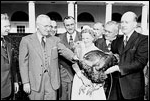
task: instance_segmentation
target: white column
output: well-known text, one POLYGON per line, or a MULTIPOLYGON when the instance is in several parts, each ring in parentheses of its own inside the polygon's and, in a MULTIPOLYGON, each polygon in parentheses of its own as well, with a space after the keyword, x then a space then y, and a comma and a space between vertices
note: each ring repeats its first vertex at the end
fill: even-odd
POLYGON ((107 23, 107 22, 112 20, 112 6, 113 2, 109 1, 107 2, 106 3, 106 12, 105 19, 105 23, 107 23))
POLYGON ((148 31, 148 13, 149 11, 147 3, 146 5, 145 3, 142 7, 142 19, 141 17, 142 21, 141 19, 141 25, 143 34, 149 35, 147 34, 149 34, 148 31))
POLYGON ((68 5, 68 16, 76 17, 75 16, 75 10, 74 7, 75 9, 74 3, 75 5, 75 1, 67 1, 68 5))
POLYGON ((28 1, 28 5, 29 15, 29 33, 34 33, 35 31, 35 1, 28 1))
POLYGON ((77 24, 78 26, 77 21, 78 19, 77 18, 78 14, 77 16, 77 2, 75 2, 75 17, 76 29, 78 28, 77 24))

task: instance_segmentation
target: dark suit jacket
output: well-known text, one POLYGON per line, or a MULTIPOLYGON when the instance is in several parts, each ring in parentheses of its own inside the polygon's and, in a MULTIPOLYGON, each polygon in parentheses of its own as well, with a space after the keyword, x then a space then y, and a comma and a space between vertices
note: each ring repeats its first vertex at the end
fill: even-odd
POLYGON ((143 70, 146 64, 147 64, 148 58, 148 37, 144 35, 138 33, 134 31, 130 37, 128 41, 126 46, 124 48, 123 41, 123 35, 120 35, 116 40, 112 42, 112 46, 111 50, 114 54, 115 53, 119 54, 120 58, 119 67, 120 71, 120 75, 119 80, 122 93, 124 98, 129 99, 131 99, 139 97, 144 96, 144 77, 143 70))
POLYGON ((105 52, 109 52, 108 47, 106 43, 106 40, 104 38, 100 38, 95 41, 95 46, 104 51, 105 52))
MULTIPOLYGON (((62 56, 59 55, 59 62, 60 66, 61 80, 67 82, 71 82, 73 79, 73 75, 74 77, 75 72, 72 67, 72 62, 68 60, 62 56)), ((67 33, 67 32, 60 35, 59 36, 61 40, 62 45, 63 44, 68 48, 70 48, 70 46, 67 40, 67 33)), ((79 32, 78 31, 75 38, 75 42, 78 41, 82 40, 81 39, 81 36, 79 32)))
POLYGON ((3 98, 8 97, 11 93, 13 89, 12 86, 14 82, 17 82, 17 76, 15 70, 16 70, 12 63, 13 53, 13 49, 11 45, 10 41, 7 36, 6 38, 5 36, 5 39, 7 50, 8 57, 7 57, 5 52, 3 48, 1 46, 1 98, 3 98))

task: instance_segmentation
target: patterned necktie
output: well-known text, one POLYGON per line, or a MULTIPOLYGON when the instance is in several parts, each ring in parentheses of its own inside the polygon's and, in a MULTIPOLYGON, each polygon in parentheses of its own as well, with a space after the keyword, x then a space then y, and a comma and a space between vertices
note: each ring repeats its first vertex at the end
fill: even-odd
POLYGON ((124 44, 124 48, 126 46, 128 37, 129 36, 125 36, 124 44))
POLYGON ((41 40, 41 44, 43 48, 44 50, 45 48, 45 44, 44 37, 42 37, 41 40))
POLYGON ((72 51, 74 51, 73 46, 74 44, 72 35, 70 35, 69 44, 72 51))

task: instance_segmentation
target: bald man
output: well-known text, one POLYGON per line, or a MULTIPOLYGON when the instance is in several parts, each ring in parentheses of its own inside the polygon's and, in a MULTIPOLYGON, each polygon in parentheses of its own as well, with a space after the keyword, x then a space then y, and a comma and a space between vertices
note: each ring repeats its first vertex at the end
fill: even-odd
POLYGON ((118 79, 117 77, 114 81, 115 84, 112 87, 112 91, 111 91, 109 99, 112 100, 144 100, 144 85, 145 87, 144 81, 144 77, 143 70, 147 63, 148 59, 148 36, 146 36, 136 32, 135 30, 137 25, 137 17, 135 13, 130 11, 125 13, 124 13, 121 19, 121 30, 123 34, 123 35, 118 36, 115 41, 112 42, 112 44, 111 51, 116 54, 119 54, 120 58, 120 60, 119 65, 114 66, 110 68, 106 71, 106 74, 109 73, 116 71, 119 71, 118 79))

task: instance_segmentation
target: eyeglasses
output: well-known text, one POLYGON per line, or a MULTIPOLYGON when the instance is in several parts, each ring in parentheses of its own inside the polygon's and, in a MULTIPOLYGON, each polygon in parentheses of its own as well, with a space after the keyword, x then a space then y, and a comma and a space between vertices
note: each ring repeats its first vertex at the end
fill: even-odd
POLYGON ((41 25, 46 29, 48 29, 52 27, 49 25, 44 25, 39 23, 37 24, 41 25))

